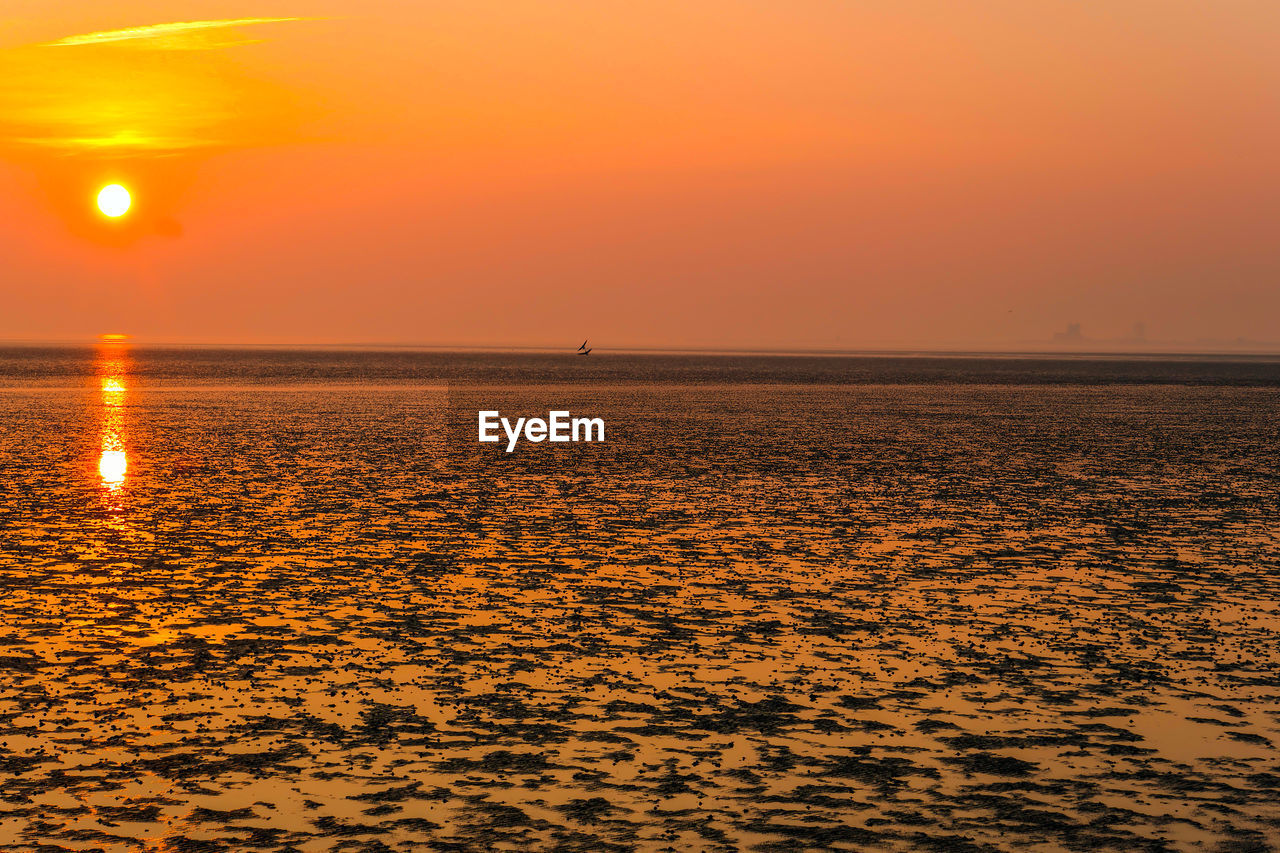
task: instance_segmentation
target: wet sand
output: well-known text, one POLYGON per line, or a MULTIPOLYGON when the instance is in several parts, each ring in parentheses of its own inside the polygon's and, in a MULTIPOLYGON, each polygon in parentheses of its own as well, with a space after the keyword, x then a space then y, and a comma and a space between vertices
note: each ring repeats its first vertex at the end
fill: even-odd
POLYGON ((101 385, 0 389, 0 457, 7 461, 0 508, 0 848, 17 851, 732 850, 1269 850, 1280 833, 1280 461, 1274 445, 1280 394, 1274 388, 1042 385, 661 385, 313 388, 148 386, 123 364, 101 364, 101 385), (535 410, 551 400, 606 416, 610 440, 600 446, 523 446, 512 455, 474 443, 474 407, 535 410), (120 475, 105 453, 127 455, 120 475))

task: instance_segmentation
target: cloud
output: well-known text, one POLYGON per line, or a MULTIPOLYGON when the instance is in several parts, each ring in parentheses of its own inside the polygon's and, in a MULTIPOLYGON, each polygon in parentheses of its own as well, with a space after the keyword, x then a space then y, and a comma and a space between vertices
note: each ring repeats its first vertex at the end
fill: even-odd
POLYGON ((69 47, 110 44, 149 49, 174 50, 208 49, 246 43, 245 39, 210 39, 209 34, 244 26, 310 20, 315 18, 285 17, 271 18, 252 18, 194 21, 164 23, 70 36, 37 46, 44 47, 69 47))
POLYGON ((100 158, 174 155, 179 153, 251 147, 295 140, 304 109, 294 90, 253 74, 240 62, 212 48, 247 43, 233 32, 249 26, 317 19, 299 18, 242 18, 236 19, 164 23, 70 36, 59 40, 0 51, 0 156, 23 157, 32 152, 100 158))

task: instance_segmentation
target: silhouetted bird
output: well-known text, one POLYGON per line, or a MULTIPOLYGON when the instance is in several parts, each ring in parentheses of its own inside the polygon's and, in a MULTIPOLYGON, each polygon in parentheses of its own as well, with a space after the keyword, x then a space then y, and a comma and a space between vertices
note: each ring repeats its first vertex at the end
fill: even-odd
POLYGON ((578 351, 581 352, 585 349, 586 349, 586 345, 587 341, 585 339, 584 342, 579 346, 578 351))

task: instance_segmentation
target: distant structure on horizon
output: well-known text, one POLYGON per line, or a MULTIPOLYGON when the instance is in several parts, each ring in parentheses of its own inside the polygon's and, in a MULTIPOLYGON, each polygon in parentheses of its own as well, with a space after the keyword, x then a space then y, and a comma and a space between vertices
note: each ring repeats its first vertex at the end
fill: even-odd
POLYGON ((1123 337, 1104 339, 1091 338, 1084 335, 1081 322, 1068 323, 1065 331, 1053 333, 1052 342, 1060 345, 1097 344, 1109 344, 1135 346, 1144 346, 1149 343, 1144 322, 1134 322, 1129 333, 1123 337))
POLYGON ((1085 339, 1082 333, 1080 323, 1069 323, 1065 332, 1058 332, 1053 335, 1053 341, 1056 343, 1076 343, 1083 342, 1085 339))

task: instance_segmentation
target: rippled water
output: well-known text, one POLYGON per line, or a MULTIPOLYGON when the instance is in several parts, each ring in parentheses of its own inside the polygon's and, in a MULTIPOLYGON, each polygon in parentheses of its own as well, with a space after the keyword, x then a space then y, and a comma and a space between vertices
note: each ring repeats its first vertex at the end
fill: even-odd
POLYGON ((609 358, 419 354, 154 353, 104 350, 6 351, 0 358, 0 590, 0 847, 6 850, 1101 850, 1265 850, 1280 833, 1280 457, 1276 447, 1280 368, 1275 363, 609 358), (605 418, 604 445, 523 445, 510 455, 474 441, 478 408, 533 414, 554 406, 605 418))

